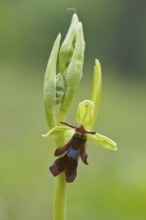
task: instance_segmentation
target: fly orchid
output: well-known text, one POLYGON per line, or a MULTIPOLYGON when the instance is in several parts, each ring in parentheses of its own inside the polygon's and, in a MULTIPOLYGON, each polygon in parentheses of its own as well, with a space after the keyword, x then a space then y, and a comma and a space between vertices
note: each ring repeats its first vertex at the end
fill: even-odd
POLYGON ((80 102, 77 112, 77 124, 74 126, 69 124, 65 122, 60 122, 65 126, 57 126, 51 129, 44 137, 54 137, 55 139, 59 139, 64 136, 65 140, 69 140, 66 144, 56 149, 54 153, 54 156, 60 156, 53 164, 50 168, 51 173, 55 176, 56 176, 63 172, 65 173, 66 181, 67 182, 73 182, 77 174, 78 159, 80 155, 83 162, 88 166, 86 148, 86 143, 87 141, 92 143, 100 147, 109 149, 114 150, 116 150, 116 143, 110 139, 98 133, 84 129, 87 127, 88 128, 90 123, 92 124, 94 108, 94 104, 92 101, 88 100, 84 100, 81 104, 80 102), (85 112, 85 114, 80 115, 82 110, 82 114, 84 108, 85 112), (79 123, 82 121, 83 124, 79 123))
POLYGON ((78 124, 74 126, 68 124, 64 122, 60 122, 63 124, 75 129, 75 133, 73 135, 71 139, 68 143, 61 147, 56 149, 54 153, 55 156, 59 156, 65 153, 65 152, 67 153, 63 156, 57 159, 54 163, 50 168, 50 170, 54 176, 56 176, 62 172, 64 171, 65 173, 67 183, 68 182, 73 182, 75 178, 77 173, 76 168, 77 170, 78 161, 78 157, 81 156, 82 161, 87 165, 88 165, 87 158, 86 149, 85 151, 86 138, 86 134, 93 134, 97 133, 95 132, 86 131, 83 125, 79 124, 78 124))
POLYGON ((77 172, 78 158, 81 157, 82 161, 87 164, 86 144, 90 142, 100 147, 109 149, 116 150, 116 143, 110 139, 98 133, 90 131, 94 128, 99 107, 102 83, 101 69, 99 61, 96 58, 93 77, 93 81, 90 99, 79 103, 76 116, 76 125, 74 126, 70 125, 65 122, 65 118, 81 80, 83 73, 85 44, 82 21, 81 23, 76 13, 74 13, 66 37, 60 46, 61 38, 61 34, 58 35, 54 43, 47 66, 44 81, 44 105, 47 122, 50 129, 48 133, 42 136, 50 138, 53 137, 55 141, 57 149, 55 151, 54 155, 59 156, 50 168, 50 170, 54 176, 57 176, 56 179, 54 199, 54 220, 66 220, 66 205, 67 189, 66 182, 73 182, 76 176, 77 172), (56 111, 56 105, 59 105, 58 110, 58 115, 56 111), (59 123, 63 121, 61 126, 59 123))

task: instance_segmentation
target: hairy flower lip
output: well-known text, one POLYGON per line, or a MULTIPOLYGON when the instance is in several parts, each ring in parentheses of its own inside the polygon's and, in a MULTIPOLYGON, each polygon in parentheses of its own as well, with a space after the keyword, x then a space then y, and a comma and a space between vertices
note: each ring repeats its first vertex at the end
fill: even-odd
POLYGON ((74 160, 71 158, 67 158, 66 154, 65 156, 62 157, 57 159, 51 167, 50 165, 50 170, 54 177, 55 176, 56 176, 63 172, 65 173, 66 181, 66 182, 70 183, 74 181, 76 177, 77 173, 78 160, 74 160))

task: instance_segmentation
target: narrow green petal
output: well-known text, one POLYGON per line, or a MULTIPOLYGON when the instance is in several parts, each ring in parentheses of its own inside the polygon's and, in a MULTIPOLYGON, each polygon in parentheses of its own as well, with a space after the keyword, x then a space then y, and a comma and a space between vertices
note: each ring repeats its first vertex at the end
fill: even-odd
POLYGON ((88 100, 84 100, 83 102, 79 103, 77 111, 77 113, 76 117, 77 123, 84 125, 87 130, 89 129, 90 130, 94 121, 94 103, 92 101, 88 100))
POLYGON ((95 123, 99 107, 101 93, 102 87, 102 79, 101 68, 100 63, 96 58, 95 63, 94 70, 93 81, 92 88, 91 97, 91 101, 93 101, 95 105, 94 112, 94 125, 95 123))
POLYGON ((49 132, 41 136, 49 138, 54 137, 52 138, 58 139, 59 137, 59 139, 63 137, 66 139, 70 139, 74 133, 74 130, 73 129, 66 126, 57 126, 55 127, 50 130, 49 131, 49 132))
POLYGON ((117 150, 117 146, 116 148, 117 145, 114 141, 110 139, 105 136, 101 135, 97 133, 94 135, 88 134, 87 136, 88 140, 99 147, 100 147, 112 150, 117 150))
POLYGON ((56 39, 53 46, 49 59, 47 66, 45 75, 44 80, 44 91, 43 89, 44 97, 45 111, 48 124, 50 128, 54 127, 56 124, 55 108, 56 102, 56 71, 57 59, 59 48, 60 43, 61 35, 59 34, 56 39))

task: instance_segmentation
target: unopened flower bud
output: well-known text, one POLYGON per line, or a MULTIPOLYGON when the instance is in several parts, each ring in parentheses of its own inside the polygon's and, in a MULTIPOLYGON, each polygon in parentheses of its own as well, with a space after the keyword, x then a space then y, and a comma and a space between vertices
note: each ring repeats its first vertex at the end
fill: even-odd
POLYGON ((65 92, 65 85, 63 77, 61 73, 58 73, 56 76, 56 104, 62 103, 61 102, 65 92))
POLYGON ((57 59, 59 48, 60 43, 61 35, 59 34, 54 43, 49 59, 47 66, 47 67, 44 79, 44 97, 45 111, 48 124, 50 128, 54 127, 56 124, 55 108, 56 102, 56 71, 57 59))
POLYGON ((82 77, 83 69, 84 55, 85 45, 83 33, 82 24, 79 22, 76 28, 76 36, 75 47, 73 55, 69 64, 66 70, 63 74, 65 80, 66 90, 62 101, 61 108, 62 111, 65 112, 67 111, 72 101, 74 95, 79 85, 80 81, 82 77))
POLYGON ((78 23, 79 22, 78 17, 75 13, 72 18, 71 24, 69 28, 68 32, 61 46, 59 56, 59 72, 62 73, 64 72, 70 61, 73 53, 74 51, 74 44, 76 32, 76 28, 78 23))

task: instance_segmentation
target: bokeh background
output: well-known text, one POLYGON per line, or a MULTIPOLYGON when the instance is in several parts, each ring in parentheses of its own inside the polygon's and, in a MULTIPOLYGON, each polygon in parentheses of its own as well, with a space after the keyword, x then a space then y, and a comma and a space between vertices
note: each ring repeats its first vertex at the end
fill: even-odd
POLYGON ((146 73, 146 2, 134 0, 85 0, 63 1, 51 0, 1 0, 0 5, 0 220, 53 220, 53 196, 55 180, 47 169, 54 159, 52 155, 55 148, 54 143, 42 138, 40 134, 45 133, 48 129, 44 114, 42 93, 44 72, 53 42, 60 31, 63 39, 68 29, 73 12, 66 9, 75 7, 80 19, 83 23, 86 45, 84 76, 73 103, 67 116, 68 122, 74 124, 77 104, 85 98, 89 98, 94 64, 94 59, 98 58, 101 62, 103 73, 103 90, 100 108, 95 130, 115 140, 118 144, 118 152, 113 152, 90 145, 87 150, 89 166, 84 166, 80 160, 77 180, 68 187, 67 219, 94 220, 146 220, 146 148, 145 139, 146 123, 145 119, 146 109, 146 73))

